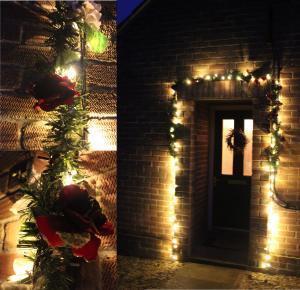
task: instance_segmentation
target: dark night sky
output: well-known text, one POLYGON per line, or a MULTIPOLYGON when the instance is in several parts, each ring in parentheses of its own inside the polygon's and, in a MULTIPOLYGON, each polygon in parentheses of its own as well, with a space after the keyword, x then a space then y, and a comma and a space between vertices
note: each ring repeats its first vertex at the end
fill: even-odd
POLYGON ((117 22, 120 23, 130 15, 135 8, 141 4, 144 0, 117 0, 117 22))

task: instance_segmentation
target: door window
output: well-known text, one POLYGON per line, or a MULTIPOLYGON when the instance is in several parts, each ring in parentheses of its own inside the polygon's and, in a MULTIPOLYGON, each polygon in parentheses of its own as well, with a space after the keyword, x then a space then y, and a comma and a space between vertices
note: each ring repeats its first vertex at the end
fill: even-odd
POLYGON ((233 151, 228 148, 226 140, 227 136, 234 127, 234 119, 223 119, 222 122, 222 167, 221 169, 222 175, 232 175, 233 173, 233 151))

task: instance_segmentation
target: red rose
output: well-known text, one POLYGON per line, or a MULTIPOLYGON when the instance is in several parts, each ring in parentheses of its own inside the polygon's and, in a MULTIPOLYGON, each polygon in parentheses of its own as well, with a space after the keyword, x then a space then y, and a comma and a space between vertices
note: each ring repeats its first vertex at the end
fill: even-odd
POLYGON ((57 233, 55 229, 53 227, 51 223, 51 219, 47 216, 37 216, 36 219, 36 223, 39 230, 43 237, 50 246, 56 247, 60 247, 64 245, 64 243, 63 241, 57 233))
POLYGON ((63 188, 59 194, 58 205, 62 211, 62 215, 36 216, 37 227, 49 246, 58 247, 69 246, 75 256, 82 257, 86 260, 90 261, 96 258, 98 249, 100 245, 100 240, 99 236, 113 234, 114 231, 112 223, 108 222, 106 216, 102 212, 98 202, 88 194, 87 190, 80 187, 80 186, 74 184, 63 187, 63 188), (62 233, 67 233, 71 236, 71 240, 75 238, 76 234, 89 233, 90 237, 89 241, 77 248, 66 243, 65 235, 62 233))
POLYGON ((66 77, 62 77, 56 74, 49 74, 41 79, 35 84, 31 90, 34 97, 38 100, 34 107, 36 109, 41 109, 45 111, 50 111, 54 110, 57 106, 62 105, 69 105, 73 104, 74 100, 74 96, 80 94, 75 89, 75 83, 73 83, 66 77))
POLYGON ((94 236, 92 236, 89 242, 82 247, 80 248, 72 248, 72 252, 74 256, 78 257, 82 257, 87 261, 91 261, 96 259, 98 253, 98 249, 100 245, 101 242, 100 239, 94 236))

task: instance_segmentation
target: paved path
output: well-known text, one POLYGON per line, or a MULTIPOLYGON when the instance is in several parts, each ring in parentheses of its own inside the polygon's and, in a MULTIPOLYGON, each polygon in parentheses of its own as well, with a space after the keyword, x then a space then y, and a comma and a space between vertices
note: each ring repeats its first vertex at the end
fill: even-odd
POLYGON ((182 267, 175 272, 175 275, 163 286, 167 289, 235 289, 239 288, 240 281, 245 271, 232 268, 227 268, 223 267, 206 265, 202 264, 188 263, 184 263, 183 267, 182 267))

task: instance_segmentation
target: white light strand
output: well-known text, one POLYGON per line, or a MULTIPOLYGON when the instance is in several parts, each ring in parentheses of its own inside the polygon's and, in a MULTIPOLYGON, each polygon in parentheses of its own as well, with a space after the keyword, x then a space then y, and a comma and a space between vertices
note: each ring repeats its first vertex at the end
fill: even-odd
MULTIPOLYGON (((277 206, 273 200, 273 195, 274 197, 276 189, 275 187, 277 172, 277 168, 279 164, 279 158, 274 165, 274 160, 270 159, 270 163, 268 168, 269 174, 268 202, 267 207, 267 234, 265 252, 262 259, 261 266, 262 268, 267 269, 272 267, 272 255, 276 250, 278 246, 277 242, 279 222, 279 215, 275 208, 277 206)), ((271 120, 270 150, 270 154, 272 155, 276 154, 276 151, 280 145, 278 137, 275 136, 275 132, 280 129, 280 123, 277 116, 275 122, 271 120)), ((266 77, 267 80, 271 80, 271 75, 268 74, 266 77)), ((276 101, 280 102, 279 97, 279 93, 276 100, 276 101)), ((279 85, 279 81, 275 81, 275 85, 279 85)))
MULTIPOLYGON (((174 113, 172 117, 172 124, 170 128, 171 146, 173 149, 173 154, 171 154, 171 163, 170 170, 171 174, 170 197, 170 221, 172 229, 171 230, 172 234, 171 247, 171 258, 175 261, 179 259, 180 253, 180 247, 179 242, 178 235, 180 231, 180 226, 176 216, 176 209, 178 201, 178 197, 176 195, 177 184, 176 183, 176 178, 180 171, 180 160, 178 156, 180 151, 181 146, 180 142, 176 138, 176 131, 175 129, 178 124, 182 124, 182 116, 181 103, 178 102, 176 92, 175 92, 173 96, 174 97, 173 110, 174 113)), ((192 81, 186 78, 186 84, 191 86, 192 81)))

